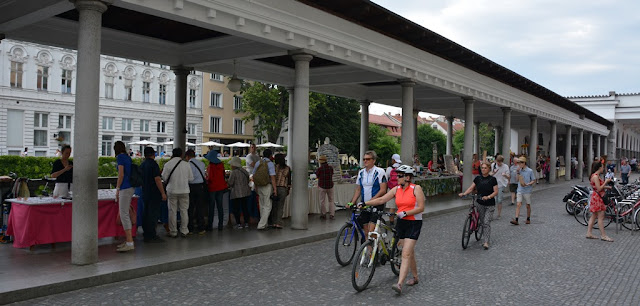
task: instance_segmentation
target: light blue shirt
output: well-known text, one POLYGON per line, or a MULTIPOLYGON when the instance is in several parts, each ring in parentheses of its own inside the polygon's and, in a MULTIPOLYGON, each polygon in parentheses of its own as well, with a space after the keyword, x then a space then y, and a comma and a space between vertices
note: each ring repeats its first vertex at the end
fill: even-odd
MULTIPOLYGON (((525 168, 520 170, 520 174, 522 177, 525 184, 527 184, 533 181, 535 181, 535 177, 534 173, 532 169, 526 166, 525 167, 525 168)), ((532 193, 533 185, 528 186, 524 187, 520 184, 518 183, 517 193, 522 194, 528 194, 532 193)))
POLYGON ((512 165, 510 168, 510 183, 512 184, 516 184, 518 183, 517 174, 518 166, 516 165, 512 165))
POLYGON ((205 165, 202 161, 195 158, 192 158, 189 162, 193 175, 193 180, 189 181, 189 184, 200 184, 204 182, 202 175, 206 175, 205 172, 205 165))

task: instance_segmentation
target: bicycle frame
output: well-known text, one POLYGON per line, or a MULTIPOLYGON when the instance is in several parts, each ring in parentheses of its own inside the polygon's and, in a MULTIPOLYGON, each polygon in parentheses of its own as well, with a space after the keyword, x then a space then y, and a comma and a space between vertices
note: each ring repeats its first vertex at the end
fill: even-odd
MULTIPOLYGON (((357 211, 352 209, 350 220, 346 222, 347 224, 351 223, 353 227, 357 230, 360 236, 361 237, 365 237, 364 232, 362 228, 357 220, 357 216, 356 212, 357 211)), ((355 230, 353 232, 352 230, 350 236, 346 231, 343 240, 343 245, 346 245, 348 239, 349 244, 353 242, 353 241, 355 230)))
POLYGON ((473 231, 472 232, 477 230, 479 225, 479 213, 476 207, 476 203, 477 195, 473 193, 471 197, 472 201, 469 210, 469 214, 472 218, 472 220, 470 226, 470 231, 473 231))
MULTIPOLYGON (((380 246, 382 247, 382 251, 385 255, 389 256, 390 260, 394 260, 391 257, 390 252, 388 248, 384 239, 381 239, 381 236, 385 233, 380 233, 381 227, 386 230, 394 233, 394 235, 391 241, 392 246, 395 242, 396 238, 394 229, 385 224, 381 223, 381 216, 377 217, 376 225, 374 230, 368 233, 368 240, 374 241, 374 245, 370 256, 375 256, 378 251, 378 247, 380 246)), ((372 266, 371 265, 375 264, 375 260, 370 260, 368 268, 372 266)), ((360 260, 360 264, 363 264, 365 258, 361 256, 360 260)))

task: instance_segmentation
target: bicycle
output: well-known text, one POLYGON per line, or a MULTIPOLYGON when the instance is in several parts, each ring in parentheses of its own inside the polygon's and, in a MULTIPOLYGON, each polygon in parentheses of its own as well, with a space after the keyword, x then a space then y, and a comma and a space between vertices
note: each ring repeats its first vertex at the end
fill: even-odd
MULTIPOLYGON (((335 254, 337 262, 342 266, 346 266, 350 264, 354 257, 359 243, 363 243, 365 239, 365 235, 361 226, 357 220, 360 210, 357 206, 353 205, 348 208, 352 211, 349 220, 339 229, 335 242, 335 254), (362 237, 361 240, 357 238, 362 237)), ((346 206, 335 205, 338 207, 346 208, 346 206)))
POLYGON ((396 230, 387 225, 382 218, 383 214, 390 217, 397 215, 394 213, 387 213, 376 208, 372 207, 367 209, 373 213, 376 225, 374 230, 368 233, 367 241, 363 243, 357 253, 358 255, 352 265, 352 271, 351 275, 353 287, 359 292, 364 291, 372 279, 378 264, 383 265, 388 261, 391 263, 391 270, 397 276, 399 275, 402 256, 402 248, 398 244, 396 230), (391 242, 391 250, 389 250, 386 233, 390 231, 394 234, 391 242), (381 230, 387 231, 382 233, 381 230))
POLYGON ((471 198, 471 204, 469 210, 468 216, 465 221, 463 229, 462 238, 462 248, 467 249, 470 238, 472 232, 475 233, 476 242, 482 239, 483 233, 483 229, 481 222, 482 222, 479 218, 479 213, 477 209, 476 204, 477 194, 472 194, 471 196, 463 197, 463 199, 467 199, 471 198))

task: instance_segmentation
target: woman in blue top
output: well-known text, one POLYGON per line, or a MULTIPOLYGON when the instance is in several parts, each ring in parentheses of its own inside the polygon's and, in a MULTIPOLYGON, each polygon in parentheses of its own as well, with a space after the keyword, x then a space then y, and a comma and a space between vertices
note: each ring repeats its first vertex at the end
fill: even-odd
POLYGON ((116 188, 116 196, 115 200, 119 203, 119 210, 121 222, 126 235, 126 241, 119 245, 118 244, 117 252, 125 252, 134 250, 134 244, 132 236, 132 222, 130 217, 129 210, 134 191, 129 181, 132 161, 126 149, 125 144, 121 141, 116 141, 114 145, 114 149, 116 157, 118 177, 116 188))

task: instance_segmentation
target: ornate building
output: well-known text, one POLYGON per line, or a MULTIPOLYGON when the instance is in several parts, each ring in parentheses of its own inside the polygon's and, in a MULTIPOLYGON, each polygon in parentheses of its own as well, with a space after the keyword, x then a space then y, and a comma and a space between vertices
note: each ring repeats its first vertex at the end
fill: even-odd
MULTIPOLYGON (((5 39, 0 44, 0 118, 0 155, 18 155, 27 148, 29 156, 54 156, 57 149, 63 144, 82 145, 82 139, 74 139, 73 127, 76 122, 74 111, 77 51, 5 39)), ((99 154, 103 156, 113 155, 112 147, 115 141, 121 140, 135 151, 142 150, 142 146, 129 146, 130 142, 145 140, 160 143, 172 141, 173 135, 175 88, 175 77, 169 67, 102 55, 101 60, 100 97, 100 120, 94 124, 99 131, 99 154)), ((187 141, 193 143, 202 141, 202 73, 192 72, 188 79, 187 141)), ((172 146, 158 145, 157 151, 170 150, 172 146)), ((199 152, 200 148, 192 147, 199 152)))

